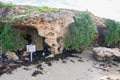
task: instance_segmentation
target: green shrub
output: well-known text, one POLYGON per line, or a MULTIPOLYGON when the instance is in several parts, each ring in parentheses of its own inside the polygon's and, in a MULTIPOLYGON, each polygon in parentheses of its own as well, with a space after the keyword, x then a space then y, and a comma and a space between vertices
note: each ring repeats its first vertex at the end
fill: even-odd
POLYGON ((66 37, 65 42, 64 40, 65 46, 65 48, 69 50, 70 49, 78 51, 82 51, 81 50, 86 48, 90 45, 93 40, 95 36, 96 30, 95 24, 93 22, 92 18, 89 13, 90 12, 83 12, 78 16, 77 16, 74 18, 75 22, 73 23, 71 27, 69 27, 69 31, 67 36, 66 37))
POLYGON ((27 8, 28 8, 32 10, 43 11, 43 12, 46 11, 53 11, 57 12, 61 9, 55 8, 50 8, 46 6, 41 7, 37 7, 28 5, 27 8))
POLYGON ((11 8, 15 6, 16 5, 10 4, 0 3, 0 8, 7 7, 11 8))
POLYGON ((113 43, 115 43, 116 44, 119 40, 120 42, 120 23, 113 21, 115 20, 105 19, 105 23, 107 28, 107 32, 108 34, 106 39, 105 40, 105 44, 106 42, 107 46, 109 46, 113 43))
POLYGON ((26 14, 22 15, 14 15, 13 18, 12 16, 10 21, 12 21, 12 22, 16 19, 24 19, 30 16, 30 14, 26 14))
POLYGON ((4 52, 15 50, 20 48, 24 45, 24 41, 22 40, 24 40, 21 36, 19 32, 18 32, 13 29, 13 25, 11 23, 7 23, 3 26, 0 26, 0 46, 2 51, 1 52, 1 53, 4 52), (19 41, 19 42, 18 43, 18 41, 19 41))

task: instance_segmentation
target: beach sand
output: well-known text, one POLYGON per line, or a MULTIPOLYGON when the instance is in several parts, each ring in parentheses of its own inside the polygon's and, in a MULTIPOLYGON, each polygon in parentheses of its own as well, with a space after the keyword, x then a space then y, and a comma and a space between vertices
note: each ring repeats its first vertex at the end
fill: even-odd
POLYGON ((89 53, 85 53, 83 54, 75 54, 77 55, 81 57, 82 58, 70 57, 69 57, 63 60, 60 59, 59 61, 52 61, 52 66, 49 66, 44 62, 41 63, 43 68, 43 74, 39 74, 35 76, 32 76, 33 72, 38 69, 36 68, 37 64, 36 65, 32 65, 27 67, 25 66, 18 68, 14 71, 13 70, 12 74, 6 74, 6 73, 1 76, 0 75, 0 80, 120 80, 120 70, 119 72, 120 68, 120 64, 108 66, 107 67, 103 66, 100 66, 106 63, 105 62, 103 63, 104 62, 99 62, 93 59, 91 54, 89 53))

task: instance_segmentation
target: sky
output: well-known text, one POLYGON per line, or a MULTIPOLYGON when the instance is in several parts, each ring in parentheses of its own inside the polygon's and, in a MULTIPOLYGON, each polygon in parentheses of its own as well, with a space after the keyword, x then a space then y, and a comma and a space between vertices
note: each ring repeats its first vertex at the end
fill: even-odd
POLYGON ((40 6, 46 6, 54 8, 65 8, 79 10, 83 11, 87 10, 91 12, 95 15, 100 17, 113 19, 119 21, 120 21, 120 0, 0 0, 1 1, 6 3, 10 3, 23 5, 27 5, 40 6))

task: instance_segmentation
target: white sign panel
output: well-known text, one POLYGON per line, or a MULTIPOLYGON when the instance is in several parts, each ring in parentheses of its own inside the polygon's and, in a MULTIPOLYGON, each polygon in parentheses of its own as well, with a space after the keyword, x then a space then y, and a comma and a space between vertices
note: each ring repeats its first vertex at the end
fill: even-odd
POLYGON ((26 48, 27 50, 25 51, 30 52, 35 52, 36 50, 36 46, 34 45, 27 45, 26 48))

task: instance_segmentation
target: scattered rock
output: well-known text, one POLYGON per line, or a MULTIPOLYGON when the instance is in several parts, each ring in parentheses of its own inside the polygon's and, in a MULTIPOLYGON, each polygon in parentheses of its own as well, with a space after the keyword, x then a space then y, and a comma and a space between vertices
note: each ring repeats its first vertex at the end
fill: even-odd
POLYGON ((53 54, 48 55, 50 56, 44 57, 47 58, 52 58, 56 55, 53 54))
POLYGON ((75 61, 73 60, 69 60, 73 63, 75 63, 75 61))
POLYGON ((115 80, 110 77, 105 78, 108 80, 115 80))
POLYGON ((109 72, 109 70, 104 68, 94 66, 94 68, 99 69, 103 71, 109 72))
POLYGON ((37 76, 39 74, 43 74, 43 72, 36 70, 32 73, 32 76, 37 76))
POLYGON ((47 62, 45 63, 49 65, 47 66, 52 66, 52 63, 51 62, 47 62))
MULTIPOLYGON (((12 65, 9 63, 8 64, 4 64, 3 62, 2 66, 0 66, 0 75, 4 74, 5 73, 11 74, 14 70, 17 69, 18 67, 20 67, 20 64, 16 64, 15 62, 13 66, 13 62, 12 65)), ((11 61, 12 62, 12 61, 11 61)))
POLYGON ((63 60, 62 63, 66 64, 66 62, 67 61, 63 60))
POLYGON ((43 70, 43 68, 41 64, 38 64, 36 68, 42 70, 43 70))
POLYGON ((60 59, 58 59, 59 62, 63 62, 62 61, 61 57, 60 59))
POLYGON ((6 67, 7 66, 1 66, 0 69, 0 75, 1 75, 7 72, 6 67))
POLYGON ((70 57, 78 58, 83 59, 79 56, 74 54, 71 54, 70 57))
POLYGON ((26 67, 24 68, 23 69, 27 71, 30 70, 30 69, 26 67))
POLYGON ((6 61, 8 60, 8 56, 5 54, 1 54, 0 56, 0 60, 1 62, 6 61))
POLYGON ((78 62, 85 62, 81 59, 79 59, 78 62))
MULTIPOLYGON (((0 75, 4 74, 5 73, 11 74, 13 70, 13 71, 24 64, 22 64, 23 62, 17 62, 17 61, 15 61, 17 59, 16 56, 15 57, 13 52, 13 56, 11 54, 12 54, 12 53, 10 54, 11 55, 11 58, 10 58, 10 56, 6 54, 2 54, 0 55, 0 75), (14 59, 13 59, 14 58, 14 59), (12 60, 11 59, 12 59, 12 60)), ((26 63, 26 64, 28 64, 26 63)))

